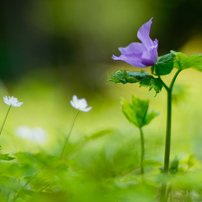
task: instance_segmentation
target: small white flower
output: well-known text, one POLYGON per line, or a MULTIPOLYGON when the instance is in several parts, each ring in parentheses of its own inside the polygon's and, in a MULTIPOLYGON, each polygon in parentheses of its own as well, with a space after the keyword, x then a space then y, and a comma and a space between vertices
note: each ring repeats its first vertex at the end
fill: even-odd
POLYGON ((28 140, 32 142, 39 143, 44 143, 46 141, 47 137, 47 132, 43 129, 39 127, 34 127, 36 128, 31 129, 27 126, 20 126, 22 127, 17 127, 16 130, 16 135, 21 138, 28 140))
POLYGON ((19 102, 18 99, 13 96, 12 97, 8 96, 10 97, 4 96, 6 97, 3 97, 5 104, 10 105, 8 106, 19 107, 23 104, 23 102, 19 102))
POLYGON ((75 94, 72 98, 72 100, 70 102, 72 106, 73 107, 81 111, 86 112, 90 111, 92 108, 93 107, 86 107, 88 106, 87 102, 84 98, 80 99, 79 100, 75 94))

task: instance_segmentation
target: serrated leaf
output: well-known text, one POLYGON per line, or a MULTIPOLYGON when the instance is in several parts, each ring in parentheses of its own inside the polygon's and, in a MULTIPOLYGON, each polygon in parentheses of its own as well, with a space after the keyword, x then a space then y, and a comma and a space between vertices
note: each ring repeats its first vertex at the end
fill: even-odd
POLYGON ((162 88, 163 87, 161 82, 160 82, 158 78, 155 78, 150 75, 149 76, 151 77, 146 77, 140 80, 142 81, 138 82, 140 83, 140 87, 142 86, 149 87, 149 91, 152 89, 154 89, 156 93, 156 94, 160 92, 162 88))
POLYGON ((133 95, 132 98, 132 103, 129 102, 125 100, 123 100, 122 105, 122 110, 124 114, 128 120, 128 121, 134 125, 139 128, 141 128, 146 125, 149 124, 154 117, 158 115, 157 114, 156 112, 149 112, 148 114, 148 110, 149 100, 142 100, 138 98, 133 95))
POLYGON ((132 72, 124 70, 117 70, 113 75, 109 77, 108 81, 109 81, 113 82, 117 84, 118 83, 126 84, 127 83, 139 83, 141 88, 141 86, 149 87, 149 90, 154 89, 156 93, 156 94, 160 92, 162 88, 162 85, 158 78, 154 78, 153 76, 148 74, 146 71, 136 72, 132 72))
POLYGON ((191 55, 186 57, 186 55, 180 52, 176 52, 172 51, 174 54, 175 52, 176 60, 174 62, 174 67, 180 70, 182 70, 186 69, 191 68, 195 69, 199 71, 202 71, 202 55, 200 53, 194 54, 191 55))
POLYGON ((151 67, 152 73, 152 74, 160 76, 162 75, 166 75, 170 73, 172 71, 173 67, 173 63, 175 55, 171 52, 171 53, 164 55, 159 58, 158 57, 157 63, 153 66, 151 67))

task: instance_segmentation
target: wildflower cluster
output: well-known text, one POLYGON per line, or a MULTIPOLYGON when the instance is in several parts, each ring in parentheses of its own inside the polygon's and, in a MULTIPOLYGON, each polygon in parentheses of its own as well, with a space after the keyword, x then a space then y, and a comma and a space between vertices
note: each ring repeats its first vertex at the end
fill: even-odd
MULTIPOLYGON (((135 67, 144 68, 139 71, 118 70, 107 80, 115 83, 130 84, 138 83, 142 86, 148 87, 150 90, 154 90, 156 95, 164 88, 167 93, 167 114, 165 143, 164 162, 160 160, 148 159, 147 144, 150 144, 151 136, 147 137, 149 143, 146 143, 143 129, 150 124, 154 118, 160 115, 155 110, 149 111, 149 100, 143 100, 133 95, 131 102, 122 99, 121 105, 122 111, 127 120, 133 125, 138 128, 140 147, 138 146, 133 134, 119 134, 116 130, 108 129, 103 129, 90 136, 84 136, 80 142, 70 142, 69 139, 79 113, 92 111, 85 98, 78 99, 77 95, 73 95, 70 104, 76 111, 68 133, 64 132, 64 139, 61 140, 62 145, 50 147, 54 155, 50 155, 45 152, 36 153, 24 152, 20 152, 8 154, 0 153, 0 197, 2 202, 33 201, 42 202, 47 201, 51 202, 60 201, 80 202, 84 201, 102 201, 111 202, 118 201, 122 202, 129 201, 159 202, 178 201, 202 201, 201 184, 202 171, 200 166, 196 169, 197 173, 191 174, 187 171, 198 163, 193 155, 189 155, 180 166, 179 158, 175 157, 172 161, 170 161, 172 109, 173 88, 176 80, 179 74, 186 69, 192 68, 202 72, 202 54, 197 54, 186 56, 182 53, 174 51, 162 56, 158 57, 158 39, 152 40, 150 37, 150 33, 153 17, 150 20, 141 26, 137 33, 137 37, 141 42, 134 42, 124 48, 118 48, 122 55, 118 56, 113 55, 111 59, 123 61, 135 67), (175 73, 169 85, 165 83, 162 76, 169 75, 175 68, 175 73), (146 67, 150 67, 150 71, 146 71, 146 67), (107 136, 107 141, 102 140, 107 136), (96 140, 100 140, 98 145, 96 140), (91 144, 92 147, 87 147, 91 144)), ((31 128, 27 126, 16 127, 15 133, 17 137, 41 146, 47 142, 48 132, 40 127, 31 128)), ((17 98, 6 96, 3 99, 4 103, 9 106, 0 131, 1 134, 8 116, 9 112, 12 107, 21 107, 24 102, 19 102, 17 98)), ((156 135, 154 130, 153 134, 156 135)))

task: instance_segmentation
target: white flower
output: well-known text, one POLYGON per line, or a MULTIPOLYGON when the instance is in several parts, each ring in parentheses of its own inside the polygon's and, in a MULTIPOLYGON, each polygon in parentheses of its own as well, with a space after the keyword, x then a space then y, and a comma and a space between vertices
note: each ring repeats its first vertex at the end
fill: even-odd
POLYGON ((8 96, 10 97, 4 96, 6 97, 3 97, 5 104, 10 105, 8 106, 19 107, 23 104, 23 102, 19 102, 18 99, 13 96, 12 97, 8 96))
POLYGON ((47 135, 46 131, 39 127, 34 127, 36 128, 31 129, 27 126, 20 126, 22 127, 17 127, 16 130, 16 135, 21 138, 28 140, 32 142, 39 143, 44 143, 46 139, 47 135))
POLYGON ((72 106, 73 107, 81 111, 86 112, 90 111, 92 108, 93 107, 86 107, 88 106, 87 102, 84 98, 80 99, 79 100, 75 94, 72 98, 72 100, 70 102, 72 106))

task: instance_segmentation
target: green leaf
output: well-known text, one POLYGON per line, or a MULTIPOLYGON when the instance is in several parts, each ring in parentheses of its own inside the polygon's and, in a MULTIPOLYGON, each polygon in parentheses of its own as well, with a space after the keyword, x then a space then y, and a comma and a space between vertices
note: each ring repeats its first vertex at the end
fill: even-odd
MULTIPOLYGON (((179 164, 179 160, 176 156, 170 163, 169 172, 171 175, 175 175, 178 171, 179 164)), ((162 165, 159 169, 159 170, 163 175, 164 171, 164 167, 162 165)))
POLYGON ((188 168, 190 168, 194 166, 195 165, 194 156, 192 155, 190 155, 187 161, 188 168))
POLYGON ((200 53, 194 54, 191 55, 186 57, 186 55, 180 52, 175 52, 173 51, 171 52, 175 54, 176 60, 174 62, 174 67, 180 70, 182 70, 186 69, 191 68, 195 69, 199 71, 202 71, 202 55, 200 53))
MULTIPOLYGON (((175 52, 176 59, 175 61, 174 59, 174 67, 178 69, 185 69, 184 66, 185 68, 186 62, 186 55, 180 52, 175 52)), ((172 51, 173 52, 174 54, 174 51, 172 51)))
POLYGON ((171 162, 170 165, 169 172, 172 174, 176 174, 178 170, 179 164, 179 159, 175 157, 171 162))
POLYGON ((4 160, 9 161, 15 159, 14 157, 9 156, 9 154, 0 154, 0 160, 4 160))
POLYGON ((129 102, 125 100, 123 100, 122 105, 122 110, 124 114, 130 123, 131 123, 137 127, 140 128, 150 123, 152 119, 156 116, 157 116, 157 113, 155 112, 149 112, 148 114, 148 110, 149 100, 142 100, 138 98, 133 95, 132 96, 132 103, 129 102))
MULTIPOLYGON (((9 154, 0 154, 0 160, 4 160, 9 161, 15 159, 14 157, 9 156, 9 154)), ((2 149, 0 145, 0 151, 2 149)))
POLYGON ((159 58, 158 57, 157 63, 153 66, 151 67, 152 73, 152 74, 160 76, 162 75, 166 75, 170 73, 172 71, 173 67, 173 63, 175 55, 171 52, 171 53, 164 55, 159 58))
POLYGON ((152 112, 148 112, 146 116, 144 125, 148 125, 151 121, 152 119, 159 115, 160 114, 154 111, 150 111, 152 112))
POLYGON ((150 76, 146 71, 137 72, 133 72, 127 71, 124 69, 125 70, 120 70, 116 71, 113 75, 109 77, 108 81, 109 81, 113 82, 117 84, 118 83, 126 84, 127 83, 139 83, 141 88, 141 86, 149 87, 149 90, 154 89, 156 93, 156 94, 160 92, 162 88, 162 85, 158 78, 154 78, 151 74, 150 76))

